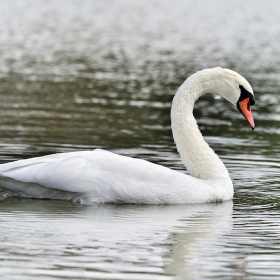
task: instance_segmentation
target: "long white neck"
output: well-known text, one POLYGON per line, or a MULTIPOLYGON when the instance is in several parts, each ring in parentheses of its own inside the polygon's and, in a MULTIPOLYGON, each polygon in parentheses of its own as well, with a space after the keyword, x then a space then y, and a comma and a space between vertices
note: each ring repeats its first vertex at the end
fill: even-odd
POLYGON ((191 174, 193 176, 200 179, 214 181, 231 182, 228 172, 223 163, 215 153, 204 140, 193 115, 193 108, 196 101, 200 96, 206 93, 213 92, 214 88, 215 78, 209 81, 209 68, 208 72, 204 70, 195 74, 188 78, 178 90, 173 100, 171 111, 171 125, 174 139, 179 153, 183 162, 191 174))

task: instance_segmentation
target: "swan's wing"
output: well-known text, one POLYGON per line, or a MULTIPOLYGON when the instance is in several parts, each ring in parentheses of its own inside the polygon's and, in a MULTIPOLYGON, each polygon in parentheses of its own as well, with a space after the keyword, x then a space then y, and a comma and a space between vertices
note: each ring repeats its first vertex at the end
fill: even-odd
MULTIPOLYGON (((174 185, 178 186, 178 192, 183 190, 181 188, 182 182, 180 178, 185 179, 185 175, 176 171, 171 170, 165 167, 142 160, 119 155, 98 149, 93 151, 74 152, 57 154, 18 161, 0 165, 0 184, 7 189, 24 196, 28 196, 54 198, 64 196, 59 192, 82 194, 88 197, 91 201, 145 203, 160 203, 164 200, 169 201, 171 193, 175 194, 174 185), (176 180, 181 182, 176 185, 176 180)), ((69 199, 73 199, 71 195, 69 199)))
POLYGON ((98 163, 99 159, 104 157, 109 158, 109 161, 115 154, 102 150, 98 149, 99 150, 89 151, 75 152, 54 154, 45 156, 12 162, 0 165, 0 176, 7 177, 22 182, 36 183, 46 187, 64 190, 78 191, 80 190, 76 181, 77 179, 80 184, 87 181, 89 173, 95 173, 100 167, 98 163))
POLYGON ((99 202, 146 203, 150 204, 167 203, 176 203, 197 202, 193 196, 199 192, 194 192, 193 186, 199 191, 199 185, 203 185, 201 196, 205 198, 204 189, 204 183, 197 179, 165 167, 142 160, 119 155, 99 149, 98 150, 57 154, 24 160, 14 162, 0 165, 0 183, 5 189, 22 196, 33 197, 67 199, 75 200, 77 197, 81 197, 83 201, 94 202, 99 202))

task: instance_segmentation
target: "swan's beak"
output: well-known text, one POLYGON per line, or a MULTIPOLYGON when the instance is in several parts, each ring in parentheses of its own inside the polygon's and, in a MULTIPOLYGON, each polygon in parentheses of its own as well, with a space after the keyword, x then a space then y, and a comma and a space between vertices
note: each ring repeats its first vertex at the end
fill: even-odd
POLYGON ((250 97, 247 98, 237 103, 237 107, 238 109, 248 122, 253 130, 255 129, 255 125, 254 120, 252 114, 252 107, 250 103, 250 97))

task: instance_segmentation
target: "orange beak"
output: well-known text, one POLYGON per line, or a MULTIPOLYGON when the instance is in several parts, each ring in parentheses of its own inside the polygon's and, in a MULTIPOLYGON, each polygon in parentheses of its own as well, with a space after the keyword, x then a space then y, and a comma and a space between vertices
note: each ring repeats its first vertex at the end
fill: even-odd
POLYGON ((252 109, 250 103, 250 99, 249 97, 239 102, 238 103, 237 107, 241 113, 243 115, 250 125, 252 129, 253 131, 255 127, 255 125, 254 120, 252 114, 252 109))

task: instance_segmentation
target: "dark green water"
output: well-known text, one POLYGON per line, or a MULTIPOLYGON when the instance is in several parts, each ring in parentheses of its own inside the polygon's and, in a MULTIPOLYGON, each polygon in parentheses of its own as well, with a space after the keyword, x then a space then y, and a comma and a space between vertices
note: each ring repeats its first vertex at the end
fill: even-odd
POLYGON ((0 202, 1 231, 0 236, 0 279, 121 279, 279 279, 280 244, 279 193, 280 147, 278 143, 280 128, 280 65, 280 2, 271 0, 265 1, 168 1, 164 0, 144 1, 65 1, 10 1, 0 0, 0 159, 1 163, 58 152, 102 148, 122 154, 145 159, 179 170, 184 170, 173 142, 170 126, 170 108, 172 99, 177 89, 189 75, 204 68, 219 66, 232 69, 245 76, 254 89, 256 105, 252 108, 257 129, 253 132, 238 111, 230 104, 211 95, 202 98, 196 105, 194 113, 205 139, 226 164, 234 183, 235 195, 233 202, 207 205, 161 206, 125 206, 103 205, 81 206, 65 202, 19 199, 10 198, 0 202))

